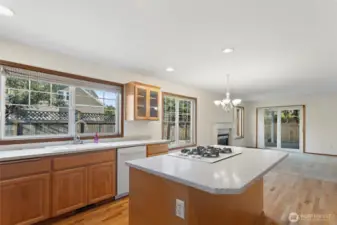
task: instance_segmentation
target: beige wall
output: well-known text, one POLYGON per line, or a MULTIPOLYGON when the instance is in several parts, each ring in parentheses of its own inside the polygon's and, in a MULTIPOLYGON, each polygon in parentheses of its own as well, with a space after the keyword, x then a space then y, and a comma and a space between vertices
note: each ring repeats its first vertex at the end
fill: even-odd
POLYGON ((336 94, 320 94, 322 95, 283 97, 274 98, 271 100, 266 100, 247 104, 245 108, 247 113, 247 128, 245 131, 245 141, 247 146, 256 147, 256 108, 259 107, 283 106, 296 105, 306 105, 306 118, 305 116, 306 124, 306 139, 305 143, 306 147, 306 152, 324 154, 337 155, 337 144, 336 133, 337 121, 336 117, 337 113, 336 94))
MULTIPOLYGON (((122 83, 126 83, 130 81, 138 81, 155 85, 160 86, 162 91, 174 93, 193 97, 197 97, 198 101, 197 119, 198 127, 197 139, 199 144, 205 145, 212 144, 212 128, 215 122, 229 122, 233 121, 233 114, 224 113, 221 109, 215 107, 213 101, 217 99, 223 98, 223 95, 213 93, 198 89, 188 85, 179 84, 149 76, 116 69, 106 65, 102 65, 84 61, 79 59, 61 54, 40 50, 36 48, 2 40, 0 43, 0 59, 51 69, 66 72, 122 83)), ((125 136, 142 135, 149 135, 154 139, 161 139, 161 121, 152 122, 136 121, 125 121, 125 136)), ((238 145, 244 145, 244 139, 238 141, 238 145)))

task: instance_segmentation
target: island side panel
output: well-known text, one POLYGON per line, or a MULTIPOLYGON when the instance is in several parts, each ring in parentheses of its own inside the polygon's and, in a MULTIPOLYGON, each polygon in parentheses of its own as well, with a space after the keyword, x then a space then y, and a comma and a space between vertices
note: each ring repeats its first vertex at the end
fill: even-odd
POLYGON ((257 225, 263 214, 263 179, 257 180, 251 185, 241 194, 221 195, 215 195, 162 178, 142 171, 134 168, 130 168, 129 215, 129 225, 211 225, 257 225), (185 219, 183 220, 175 215, 175 210, 176 198, 185 202, 185 219))
POLYGON ((130 168, 129 204, 129 225, 188 225, 188 221, 187 214, 185 214, 185 220, 175 216, 175 206, 177 197, 185 202, 185 209, 188 201, 188 187, 162 178, 139 170, 134 168, 130 168))
POLYGON ((224 195, 215 195, 192 188, 189 188, 189 212, 188 212, 190 220, 188 225, 238 225, 256 225, 263 215, 263 178, 255 182, 244 192, 240 194, 224 195))

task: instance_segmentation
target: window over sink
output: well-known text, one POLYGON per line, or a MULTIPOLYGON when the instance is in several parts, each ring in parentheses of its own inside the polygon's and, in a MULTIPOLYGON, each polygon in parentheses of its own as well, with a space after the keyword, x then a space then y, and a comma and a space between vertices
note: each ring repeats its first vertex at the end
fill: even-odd
POLYGON ((172 148, 176 148, 189 146, 196 145, 196 121, 197 99, 195 98, 183 96, 163 92, 162 95, 163 112, 162 127, 163 131, 162 138, 165 139, 171 140, 169 147, 172 148))
POLYGON ((110 85, 75 79, 66 76, 62 76, 31 70, 4 65, 0 65, 0 108, 1 112, 0 123, 0 140, 51 138, 70 137, 74 136, 76 132, 89 136, 98 132, 100 135, 117 136, 121 134, 121 123, 122 119, 121 112, 122 85, 110 85), (85 121, 86 125, 83 123, 74 124, 79 120, 85 121))

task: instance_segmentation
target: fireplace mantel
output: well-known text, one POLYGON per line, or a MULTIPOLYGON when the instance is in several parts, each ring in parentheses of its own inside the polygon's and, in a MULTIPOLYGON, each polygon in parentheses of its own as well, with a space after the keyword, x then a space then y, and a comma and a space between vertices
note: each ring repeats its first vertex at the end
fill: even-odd
POLYGON ((233 127, 233 123, 231 122, 218 122, 213 124, 212 133, 212 144, 217 144, 217 138, 219 133, 224 133, 226 130, 229 134, 229 145, 231 145, 232 141, 232 136, 231 131, 233 127))
POLYGON ((215 128, 213 129, 232 129, 233 127, 233 123, 231 122, 218 122, 220 123, 215 123, 213 127, 215 128))

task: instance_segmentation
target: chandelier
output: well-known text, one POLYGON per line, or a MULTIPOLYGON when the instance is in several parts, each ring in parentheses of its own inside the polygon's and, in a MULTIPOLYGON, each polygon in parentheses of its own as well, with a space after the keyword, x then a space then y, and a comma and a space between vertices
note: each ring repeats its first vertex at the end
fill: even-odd
POLYGON ((242 100, 240 99, 236 99, 232 100, 230 99, 229 86, 229 74, 227 74, 227 79, 226 96, 227 97, 222 100, 215 100, 214 103, 217 106, 222 107, 222 109, 226 112, 230 112, 233 108, 234 107, 240 104, 242 100))

